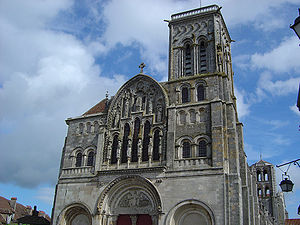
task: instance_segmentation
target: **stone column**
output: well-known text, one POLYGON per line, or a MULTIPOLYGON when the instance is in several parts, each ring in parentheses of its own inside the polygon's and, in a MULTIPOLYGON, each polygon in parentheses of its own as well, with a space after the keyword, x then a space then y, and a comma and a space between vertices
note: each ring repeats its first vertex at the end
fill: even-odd
POLYGON ((148 152, 149 162, 148 160, 149 164, 149 167, 151 167, 152 161, 153 145, 153 139, 152 135, 148 135, 150 136, 149 141, 148 152))
POLYGON ((137 215, 130 215, 131 221, 132 221, 132 225, 136 225, 137 219, 137 215))
POLYGON ((107 155, 107 170, 109 168, 111 156, 112 146, 112 142, 109 138, 108 145, 107 152, 108 150, 107 155))
POLYGON ((120 139, 118 141, 117 156, 117 169, 118 169, 120 165, 120 161, 121 149, 122 143, 120 139))
POLYGON ((105 139, 104 141, 104 128, 102 128, 101 127, 100 132, 98 136, 97 148, 97 152, 95 160, 95 169, 96 171, 100 171, 101 169, 103 159, 102 156, 103 158, 104 143, 105 139))
POLYGON ((127 167, 128 169, 130 165, 131 153, 132 147, 132 143, 131 139, 128 139, 127 155, 127 167))

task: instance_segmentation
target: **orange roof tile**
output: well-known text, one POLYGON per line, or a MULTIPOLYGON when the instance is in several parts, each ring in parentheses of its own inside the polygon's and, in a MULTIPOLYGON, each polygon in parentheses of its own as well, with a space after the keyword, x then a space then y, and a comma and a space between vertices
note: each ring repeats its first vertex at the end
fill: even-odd
POLYGON ((86 112, 83 115, 83 116, 93 114, 100 113, 105 111, 107 107, 106 107, 108 99, 107 100, 106 98, 102 100, 86 112))
POLYGON ((300 219, 286 219, 285 221, 285 225, 300 225, 300 219))

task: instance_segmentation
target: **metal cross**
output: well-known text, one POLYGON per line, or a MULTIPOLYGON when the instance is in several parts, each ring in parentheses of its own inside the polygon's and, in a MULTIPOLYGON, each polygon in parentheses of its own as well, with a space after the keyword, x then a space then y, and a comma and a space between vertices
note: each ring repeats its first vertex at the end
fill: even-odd
POLYGON ((146 65, 142 62, 139 66, 140 70, 141 69, 140 71, 141 75, 143 73, 143 69, 146 65))

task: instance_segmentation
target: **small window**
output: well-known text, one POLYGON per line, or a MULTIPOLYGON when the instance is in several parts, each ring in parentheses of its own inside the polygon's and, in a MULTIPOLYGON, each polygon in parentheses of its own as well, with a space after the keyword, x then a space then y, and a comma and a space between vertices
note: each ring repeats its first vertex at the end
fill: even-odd
POLYGON ((78 154, 77 152, 76 158, 76 162, 75 166, 77 167, 81 167, 82 165, 82 154, 80 151, 78 154))
POLYGON ((189 111, 190 115, 190 123, 196 123, 196 115, 195 110, 191 110, 189 111))
POLYGON ((257 171, 257 181, 262 181, 261 172, 259 171, 257 171))
POLYGON ((199 142, 199 148, 198 146, 199 150, 199 157, 207 157, 207 145, 206 141, 202 140, 199 142))
POLYGON ((185 76, 191 76, 192 74, 192 54, 191 47, 188 43, 185 48, 185 57, 184 66, 185 76))
POLYGON ((121 163, 126 163, 127 161, 127 156, 128 144, 128 140, 130 132, 130 127, 128 123, 126 123, 124 127, 124 133, 122 146, 121 163))
POLYGON ((258 190, 258 197, 262 197, 262 191, 259 187, 258 190))
POLYGON ((270 197, 270 190, 267 186, 265 190, 265 195, 266 197, 270 197))
POLYGON ((264 176, 264 181, 268 181, 269 180, 268 173, 269 172, 265 171, 263 172, 264 176))
POLYGON ((204 41, 201 41, 200 44, 200 58, 199 56, 200 60, 200 73, 204 73, 207 72, 207 60, 206 45, 204 41))
POLYGON ((118 141, 118 135, 115 135, 113 139, 112 147, 111 158, 111 164, 116 164, 117 162, 117 157, 118 141))
POLYGON ((180 124, 182 125, 186 124, 186 115, 184 111, 182 111, 179 113, 180 119, 180 124))
POLYGON ((144 129, 143 143, 142 154, 142 161, 147 161, 149 160, 148 151, 150 140, 150 132, 151 126, 149 121, 148 120, 145 122, 144 129))
POLYGON ((153 151, 153 161, 158 161, 159 159, 159 154, 160 138, 160 132, 161 131, 157 130, 154 132, 154 136, 153 151))
POLYGON ((189 95, 189 91, 188 87, 183 87, 182 90, 182 103, 186 103, 190 101, 189 98, 190 100, 189 95))
POLYGON ((191 156, 191 146, 189 141, 185 141, 183 142, 182 151, 182 157, 185 158, 190 158, 191 156))
POLYGON ((198 84, 197 91, 197 101, 203 101, 205 98, 205 91, 203 90, 205 90, 203 85, 201 83, 199 86, 198 84))
POLYGON ((93 166, 94 164, 94 153, 92 150, 90 153, 89 151, 88 157, 87 166, 93 166))

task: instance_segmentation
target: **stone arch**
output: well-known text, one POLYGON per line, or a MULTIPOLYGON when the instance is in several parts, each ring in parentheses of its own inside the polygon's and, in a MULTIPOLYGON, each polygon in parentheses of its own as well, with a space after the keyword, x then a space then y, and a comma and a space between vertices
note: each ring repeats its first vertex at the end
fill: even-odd
POLYGON ((74 225, 81 224, 83 223, 87 225, 91 225, 92 223, 92 214, 90 209, 85 203, 81 202, 73 202, 64 208, 59 215, 57 221, 56 225, 74 225))
POLYGON ((207 204, 199 200, 193 199, 188 199, 183 201, 182 201, 175 205, 167 214, 164 223, 166 225, 182 225, 191 224, 195 225, 199 224, 204 225, 215 225, 215 219, 213 211, 207 204))
POLYGON ((160 196, 155 186, 147 179, 140 176, 134 175, 129 175, 120 177, 112 181, 103 191, 100 196, 96 207, 101 216, 106 220, 112 222, 116 221, 118 216, 122 214, 134 215, 143 214, 149 214, 152 218, 157 219, 162 209, 162 204, 160 196))

